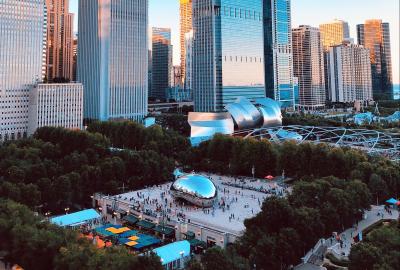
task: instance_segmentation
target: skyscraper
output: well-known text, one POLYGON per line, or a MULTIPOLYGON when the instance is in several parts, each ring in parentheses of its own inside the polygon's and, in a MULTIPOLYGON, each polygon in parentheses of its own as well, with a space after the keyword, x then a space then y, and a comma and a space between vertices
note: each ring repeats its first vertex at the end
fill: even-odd
POLYGON ((74 14, 69 13, 69 0, 46 0, 47 15, 48 21, 47 27, 46 74, 47 80, 51 82, 56 78, 64 78, 68 80, 73 80, 73 26, 74 14))
POLYGON ((293 64, 292 47, 291 24, 291 0, 263 0, 263 12, 264 34, 265 80, 266 96, 281 102, 283 107, 294 107, 295 103, 293 80, 293 64))
POLYGON ((335 19, 334 21, 322 24, 319 26, 321 33, 322 41, 324 48, 325 52, 326 51, 328 50, 330 46, 341 45, 345 40, 349 40, 350 38, 349 26, 347 22, 340 20, 335 19))
POLYGON ((236 98, 241 96, 251 99, 265 97, 265 88, 263 56, 263 35, 262 0, 193 0, 193 7, 193 89, 195 112, 219 112, 224 110, 224 106, 233 102, 236 98))
POLYGON ((185 34, 185 51, 186 55, 185 60, 185 71, 184 88, 187 89, 191 90, 193 89, 192 85, 193 77, 193 30, 191 30, 191 31, 185 34))
POLYGON ((329 48, 327 60, 328 72, 328 82, 329 88, 328 92, 329 100, 333 102, 339 102, 344 103, 358 101, 368 101, 373 99, 372 92, 371 67, 369 55, 369 50, 359 45, 355 45, 348 42, 341 45, 332 46, 329 48))
POLYGON ((46 25, 45 0, 8 0, 6 1, 0 1, 0 115, 0 141, 20 138, 27 135, 28 125, 29 91, 33 85, 42 80, 44 76, 45 50, 44 40, 45 40, 46 25))
POLYGON ((372 77, 373 89, 375 99, 393 99, 392 65, 391 60, 390 32, 389 23, 384 23, 380 20, 368 20, 363 24, 357 25, 357 31, 358 43, 369 49, 370 53, 372 77))
POLYGON ((121 0, 117 1, 88 0, 79 2, 79 23, 78 62, 78 81, 84 85, 84 118, 105 120, 122 118, 126 119, 141 120, 147 114, 148 82, 148 0, 121 0))
MULTIPOLYGON (((343 44, 344 41, 351 41, 350 36, 349 27, 348 22, 336 19, 332 21, 322 24, 319 27, 321 32, 321 36, 324 50, 324 64, 325 84, 325 88, 328 90, 330 86, 328 83, 329 78, 328 77, 329 72, 327 64, 328 62, 328 53, 330 46, 335 46, 343 44)), ((328 92, 326 92, 326 96, 330 96, 328 92)))
POLYGON ((78 41, 78 37, 76 36, 74 36, 73 45, 73 72, 72 81, 77 81, 77 59, 78 41))
POLYGON ((320 30, 317 28, 309 26, 301 26, 292 30, 293 44, 293 50, 294 76, 298 77, 299 89, 299 106, 308 109, 314 109, 325 106, 325 95, 326 91, 325 86, 324 63, 324 55, 320 30))
POLYGON ((159 28, 153 27, 152 30, 152 86, 150 94, 150 97, 160 99, 166 99, 166 91, 172 84, 172 77, 173 72, 172 57, 171 32, 171 28, 159 28))
POLYGON ((180 39, 181 61, 182 83, 185 83, 186 71, 186 58, 185 35, 188 33, 192 30, 192 0, 180 0, 180 39))

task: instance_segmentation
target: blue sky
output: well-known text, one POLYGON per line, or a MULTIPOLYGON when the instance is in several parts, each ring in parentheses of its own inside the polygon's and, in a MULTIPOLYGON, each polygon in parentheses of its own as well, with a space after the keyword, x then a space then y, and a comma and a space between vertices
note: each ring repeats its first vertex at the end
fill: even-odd
MULTIPOLYGON (((400 80, 399 76, 400 72, 400 49, 399 45, 400 35, 400 31, 399 27, 400 23, 399 12, 400 14, 399 0, 292 0, 292 25, 295 27, 302 24, 307 25, 317 26, 321 23, 330 21, 336 18, 348 21, 351 29, 351 35, 356 41, 356 24, 362 23, 367 19, 380 19, 390 23, 391 29, 393 72, 394 80, 397 84, 400 80)), ((174 47, 174 63, 179 65, 179 0, 149 0, 149 26, 171 27, 173 36, 172 40, 174 47)), ((78 0, 70 0, 71 12, 77 13, 77 4, 78 0)))

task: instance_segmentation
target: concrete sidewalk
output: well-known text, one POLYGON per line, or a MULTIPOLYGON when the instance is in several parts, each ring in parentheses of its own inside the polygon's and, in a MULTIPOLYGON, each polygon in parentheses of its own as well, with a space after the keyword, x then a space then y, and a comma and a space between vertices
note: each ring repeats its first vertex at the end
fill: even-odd
POLYGON ((328 250, 333 252, 342 257, 348 257, 350 253, 351 247, 354 242, 353 238, 357 236, 361 232, 372 225, 381 220, 386 220, 384 219, 392 220, 396 220, 399 218, 399 214, 397 210, 391 209, 392 214, 386 211, 385 210, 383 205, 379 206, 372 206, 370 211, 366 211, 364 215, 364 219, 359 222, 353 227, 346 230, 339 235, 342 241, 342 247, 336 240, 331 242, 330 240, 327 240, 328 244, 328 250))
POLYGON ((352 227, 339 234, 342 244, 332 237, 328 239, 320 239, 313 249, 309 251, 303 259, 304 264, 310 263, 314 265, 321 266, 323 263, 325 251, 331 251, 337 258, 342 259, 347 259, 350 253, 351 247, 354 243, 353 237, 357 236, 361 232, 372 225, 381 220, 397 220, 399 217, 399 213, 396 209, 391 209, 391 214, 384 209, 384 204, 379 206, 371 206, 371 210, 365 211, 363 220, 360 221, 352 227))

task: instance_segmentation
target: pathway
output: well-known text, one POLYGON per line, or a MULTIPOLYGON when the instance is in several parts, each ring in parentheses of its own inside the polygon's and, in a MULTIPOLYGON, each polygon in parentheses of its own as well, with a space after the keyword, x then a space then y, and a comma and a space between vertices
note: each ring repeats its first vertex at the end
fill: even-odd
POLYGON ((323 263, 323 257, 326 251, 330 251, 336 255, 336 257, 346 258, 349 256, 352 244, 354 244, 353 238, 361 232, 370 226, 381 220, 385 219, 396 220, 399 218, 399 213, 397 210, 391 209, 391 214, 384 210, 384 206, 383 205, 379 206, 371 206, 371 210, 365 212, 364 219, 359 222, 351 228, 349 228, 340 234, 340 238, 342 241, 342 246, 337 240, 332 237, 328 239, 323 239, 319 240, 312 250, 309 251, 303 258, 304 263, 310 263, 321 266, 323 263))
POLYGON ((329 242, 330 246, 328 246, 328 250, 330 250, 340 256, 348 257, 349 256, 352 244, 354 244, 354 240, 353 237, 357 236, 361 232, 370 226, 383 219, 397 220, 399 218, 399 214, 397 210, 391 209, 392 214, 384 210, 384 206, 372 206, 371 210, 365 212, 364 219, 359 222, 358 221, 358 225, 348 229, 340 235, 343 243, 342 246, 336 241, 329 242))

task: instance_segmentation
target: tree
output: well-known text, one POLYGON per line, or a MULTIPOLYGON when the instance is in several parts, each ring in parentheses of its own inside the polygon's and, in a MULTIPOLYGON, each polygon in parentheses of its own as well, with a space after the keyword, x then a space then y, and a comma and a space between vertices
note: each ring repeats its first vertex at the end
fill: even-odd
POLYGON ((368 243, 361 243, 352 247, 351 252, 349 257, 350 261, 349 269, 352 270, 373 270, 375 265, 379 262, 379 259, 382 255, 377 248, 372 245, 368 243))
POLYGON ((218 270, 235 269, 234 265, 232 265, 230 261, 226 255, 223 250, 218 247, 208 249, 202 256, 201 259, 203 266, 204 270, 218 270))
POLYGON ((372 174, 369 179, 368 187, 372 191, 370 192, 376 196, 377 203, 379 203, 379 201, 383 201, 387 196, 388 192, 387 191, 387 187, 386 182, 384 182, 380 176, 376 174, 372 174))
POLYGON ((187 264, 185 267, 185 269, 190 270, 204 270, 204 269, 201 263, 194 259, 191 259, 187 264))

